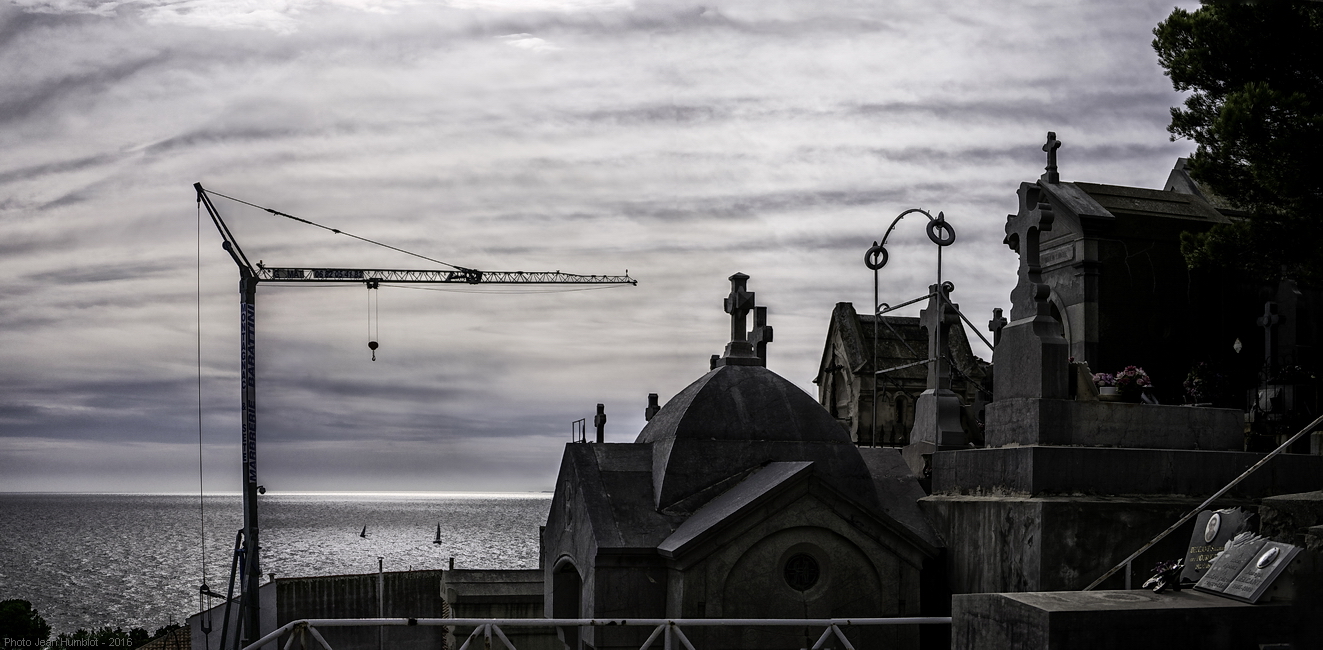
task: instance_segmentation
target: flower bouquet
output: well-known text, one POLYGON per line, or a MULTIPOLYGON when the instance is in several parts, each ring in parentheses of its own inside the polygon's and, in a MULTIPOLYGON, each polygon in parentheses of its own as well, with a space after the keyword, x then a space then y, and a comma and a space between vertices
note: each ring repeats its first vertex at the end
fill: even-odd
POLYGON ((1093 378, 1094 383, 1098 390, 1100 399, 1104 401, 1116 401, 1120 399, 1119 391, 1116 386, 1116 376, 1110 373, 1094 373, 1093 378))
POLYGON ((1151 379, 1143 369, 1134 365, 1127 366, 1121 371, 1115 374, 1115 385, 1122 398, 1128 401, 1138 401, 1142 392, 1152 387, 1151 379))

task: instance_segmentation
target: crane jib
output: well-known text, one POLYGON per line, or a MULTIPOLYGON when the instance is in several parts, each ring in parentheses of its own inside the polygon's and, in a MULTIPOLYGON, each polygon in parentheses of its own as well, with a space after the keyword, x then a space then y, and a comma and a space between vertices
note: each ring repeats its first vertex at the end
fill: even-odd
POLYGON ((372 281, 392 283, 537 284, 636 284, 635 280, 627 275, 579 275, 557 272, 450 270, 322 268, 268 267, 259 267, 255 276, 261 281, 308 282, 365 282, 372 281))

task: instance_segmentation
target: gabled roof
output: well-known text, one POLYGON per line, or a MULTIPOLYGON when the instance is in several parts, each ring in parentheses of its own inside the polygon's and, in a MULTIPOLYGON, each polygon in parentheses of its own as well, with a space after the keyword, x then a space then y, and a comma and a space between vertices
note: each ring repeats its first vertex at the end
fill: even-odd
MULTIPOLYGON (((797 461, 769 463, 702 507, 657 546, 663 556, 675 558, 703 545, 730 525, 736 525, 745 515, 754 511, 795 487, 811 481, 820 497, 829 494, 831 499, 840 499, 867 513, 886 528, 925 554, 931 556, 935 555, 940 544, 927 521, 922 519, 922 531, 917 531, 905 522, 899 520, 887 512, 866 506, 828 482, 822 481, 814 471, 812 462, 797 461)), ((910 505, 917 511, 917 500, 910 505)))
MULTIPOLYGON (((820 361, 817 383, 832 363, 832 342, 834 336, 839 336, 846 357, 844 365, 854 374, 869 374, 874 371, 873 348, 877 350, 877 369, 887 369, 926 359, 928 354, 928 338, 917 317, 859 315, 850 302, 840 302, 833 310, 823 354, 820 361)), ((962 326, 950 328, 949 346, 957 370, 978 380, 985 376, 988 364, 972 353, 967 335, 962 326)), ((925 381, 927 373, 926 366, 920 365, 888 373, 891 379, 925 381)))
POLYGON ((708 533, 736 514, 759 505, 780 487, 811 472, 813 462, 798 461, 794 462, 774 462, 754 473, 738 484, 710 501, 691 516, 657 547, 667 557, 684 552, 685 548, 705 537, 708 533))
POLYGON ((581 501, 588 518, 588 525, 598 548, 651 548, 669 535, 683 518, 656 511, 654 503, 651 473, 652 459, 651 444, 611 444, 567 443, 562 463, 561 476, 553 501, 551 517, 558 517, 563 500, 571 498, 581 501), (576 494, 568 495, 564 493, 565 478, 573 482, 576 494))

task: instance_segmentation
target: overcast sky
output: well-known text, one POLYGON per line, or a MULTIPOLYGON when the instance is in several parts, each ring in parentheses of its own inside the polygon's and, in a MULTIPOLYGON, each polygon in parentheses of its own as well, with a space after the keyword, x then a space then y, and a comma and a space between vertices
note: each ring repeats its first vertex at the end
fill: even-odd
MULTIPOLYGON (((861 257, 896 215, 911 206, 944 211, 960 237, 944 256, 956 301, 976 324, 1007 303, 1017 258, 1000 241, 1018 184, 1042 173, 1045 132, 1058 133, 1062 179, 1158 188, 1192 143, 1167 139, 1168 108, 1181 101, 1156 63, 1150 30, 1171 11, 1172 2, 677 2, 486 0, 415 2, 391 0, 20 0, 0 5, 0 487, 1 491, 190 491, 198 488, 198 329, 200 321, 204 467, 208 491, 239 490, 238 275, 210 222, 199 225, 192 183, 450 262, 480 269, 631 274, 639 286, 576 292, 380 289, 378 362, 368 352, 367 289, 263 285, 258 292, 259 475, 271 490, 549 490, 573 421, 606 404, 608 442, 631 442, 641 428, 649 391, 666 400, 705 372, 728 338, 727 275, 743 271, 776 332, 768 367, 811 392, 831 309, 842 300, 867 313, 874 279, 861 257)), ((217 204, 250 258, 270 264, 426 268, 427 263, 221 200, 217 204)), ((881 273, 883 302, 917 297, 935 278, 935 254, 918 218, 907 218, 892 237, 891 262, 881 273)))

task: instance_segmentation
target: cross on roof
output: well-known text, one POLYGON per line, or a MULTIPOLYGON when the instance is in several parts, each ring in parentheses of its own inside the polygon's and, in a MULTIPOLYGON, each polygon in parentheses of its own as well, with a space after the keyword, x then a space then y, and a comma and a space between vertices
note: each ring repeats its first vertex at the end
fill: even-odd
POLYGON ((766 351, 766 347, 768 343, 773 342, 773 328, 767 324, 767 307, 759 306, 755 308, 754 326, 749 335, 749 342, 754 345, 756 356, 765 362, 767 358, 766 351))
POLYGON ((1062 146, 1062 142, 1056 139, 1056 132, 1048 132, 1046 142, 1041 149, 1048 154, 1048 160, 1042 180, 1055 184, 1060 182, 1057 163, 1057 156, 1056 151, 1062 146))
POLYGON ((728 297, 724 299, 724 310, 731 315, 731 341, 746 341, 746 319, 748 312, 754 308, 755 293, 746 291, 746 282, 750 277, 742 273, 737 273, 729 277, 731 284, 731 292, 728 297))
POLYGON ((742 273, 737 273, 729 277, 731 284, 731 293, 724 300, 724 310, 731 315, 731 332, 730 341, 726 346, 724 356, 718 361, 718 365, 764 365, 762 361, 756 356, 747 336, 747 314, 755 309, 755 294, 746 290, 746 282, 750 277, 742 273))

